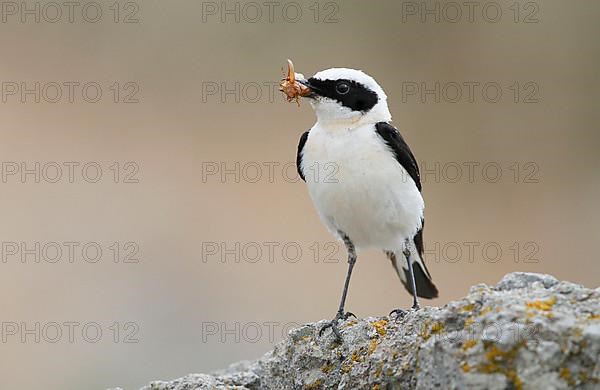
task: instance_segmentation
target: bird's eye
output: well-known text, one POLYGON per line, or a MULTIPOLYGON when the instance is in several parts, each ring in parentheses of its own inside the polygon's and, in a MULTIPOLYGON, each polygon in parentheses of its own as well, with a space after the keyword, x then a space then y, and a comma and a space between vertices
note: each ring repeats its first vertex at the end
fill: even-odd
POLYGON ((340 95, 344 95, 348 93, 350 90, 350 86, 348 83, 344 82, 341 82, 336 85, 336 90, 340 95))

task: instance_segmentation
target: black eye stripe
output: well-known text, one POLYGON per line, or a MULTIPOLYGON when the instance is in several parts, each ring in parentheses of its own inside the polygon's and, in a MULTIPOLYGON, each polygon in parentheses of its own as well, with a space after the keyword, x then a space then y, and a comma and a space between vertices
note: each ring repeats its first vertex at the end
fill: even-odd
POLYGON ((314 78, 310 78, 308 81, 310 85, 314 86, 317 94, 329 98, 333 99, 339 102, 344 106, 356 111, 367 112, 376 105, 379 99, 376 93, 362 84, 352 80, 348 80, 344 79, 340 80, 322 80, 314 78), (345 93, 340 93, 337 88, 344 83, 349 86, 349 90, 345 93))

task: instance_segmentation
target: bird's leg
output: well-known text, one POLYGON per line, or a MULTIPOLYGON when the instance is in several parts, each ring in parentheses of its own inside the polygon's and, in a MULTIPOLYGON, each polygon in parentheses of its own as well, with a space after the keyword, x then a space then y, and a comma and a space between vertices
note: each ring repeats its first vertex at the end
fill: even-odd
MULTIPOLYGON (((412 265, 410 250, 407 243, 403 253, 407 261, 409 272, 411 289, 413 294, 413 304, 412 309, 417 311, 420 307, 417 294, 416 283, 414 275, 413 264, 412 265)), ((393 309, 389 314, 389 316, 395 315, 397 319, 404 317, 407 312, 402 309, 393 309)))
POLYGON ((345 317, 347 318, 348 314, 352 315, 354 314, 348 313, 349 314, 344 313, 345 302, 347 295, 350 280, 353 268, 356 262, 357 258, 356 251, 354 245, 350 240, 348 236, 344 234, 343 236, 343 240, 348 252, 348 269, 341 299, 338 311, 336 316, 341 318, 345 317))
POLYGON ((338 310, 334 319, 323 326, 318 334, 322 334, 323 330, 331 326, 333 332, 338 340, 342 340, 341 334, 337 326, 337 322, 340 320, 344 320, 351 316, 357 317, 353 313, 344 311, 345 303, 352 271, 357 259, 356 250, 354 245, 346 234, 340 232, 348 253, 348 268, 343 290, 338 310))
POLYGON ((404 254, 407 260, 409 271, 411 287, 413 294, 413 304, 412 309, 417 310, 420 308, 418 301, 417 291, 415 279, 414 275, 414 271, 412 262, 412 258, 410 252, 410 250, 407 246, 404 250, 404 254))

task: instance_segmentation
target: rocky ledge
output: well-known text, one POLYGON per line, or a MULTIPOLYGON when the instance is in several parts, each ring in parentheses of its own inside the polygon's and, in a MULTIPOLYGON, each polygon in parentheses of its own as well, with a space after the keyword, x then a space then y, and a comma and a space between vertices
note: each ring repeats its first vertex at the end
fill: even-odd
POLYGON ((306 324, 290 332, 288 337, 257 361, 236 363, 225 370, 211 374, 193 374, 171 381, 154 381, 142 390, 248 389, 479 389, 600 389, 600 288, 591 289, 569 282, 561 282, 549 275, 526 273, 512 273, 507 275, 494 287, 481 284, 474 286, 466 297, 441 307, 425 307, 417 311, 409 311, 403 318, 389 317, 349 319, 339 326, 344 340, 338 343, 328 328, 320 337, 319 332, 324 322, 306 324))

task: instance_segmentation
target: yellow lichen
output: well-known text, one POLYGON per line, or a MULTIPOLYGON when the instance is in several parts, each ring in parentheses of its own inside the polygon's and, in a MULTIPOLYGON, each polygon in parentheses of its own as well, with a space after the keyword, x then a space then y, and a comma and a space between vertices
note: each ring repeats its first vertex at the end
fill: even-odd
POLYGON ((562 379, 570 385, 572 386, 575 385, 576 382, 575 381, 572 377, 571 372, 568 367, 562 367, 559 373, 560 378, 562 379))
POLYGON ((473 317, 469 317, 465 320, 464 327, 468 327, 474 324, 475 322, 474 318, 473 317))
POLYGON ((428 319, 423 325, 420 331, 420 335, 424 340, 428 340, 430 338, 429 327, 430 322, 428 319))
POLYGON ((357 351, 354 351, 352 355, 351 356, 351 360, 354 362, 361 362, 363 359, 363 357, 359 355, 357 351))
POLYGON ((527 302, 526 304, 527 308, 538 309, 536 310, 546 311, 550 311, 558 299, 554 296, 549 299, 545 300, 539 300, 531 302, 527 302))
POLYGON ((350 327, 358 323, 356 320, 352 320, 347 323, 345 325, 346 328, 350 327))
POLYGON ((379 390, 380 388, 379 384, 375 384, 374 386, 373 384, 372 390, 379 390))
POLYGON ((444 328, 444 326, 442 323, 438 322, 436 322, 436 323, 432 325, 431 332, 432 334, 436 334, 441 332, 444 328))
POLYGON ((468 372, 472 369, 471 368, 467 362, 463 361, 461 364, 461 369, 462 367, 463 372, 468 372))
POLYGON ((321 371, 326 374, 330 373, 334 367, 333 364, 328 363, 322 367, 321 366, 321 371))
POLYGON ((503 351, 493 344, 484 342, 485 354, 486 362, 479 365, 478 370, 481 372, 489 374, 496 373, 503 373, 513 384, 515 389, 520 390, 522 389, 522 382, 518 376, 514 368, 511 367, 520 347, 524 345, 523 341, 507 351, 503 351))
POLYGON ((600 320, 600 313, 596 314, 590 314, 590 317, 589 315, 588 320, 600 320))
POLYGON ((512 382, 514 384, 514 388, 517 390, 522 390, 523 388, 523 384, 521 380, 518 376, 515 370, 510 370, 505 373, 505 374, 512 382))
POLYGON ((370 355, 376 350, 378 343, 377 344, 377 339, 372 339, 370 343, 367 350, 367 354, 370 355))
POLYGON ((313 389, 317 389, 321 387, 322 383, 322 381, 321 379, 317 379, 316 381, 312 383, 305 386, 305 389, 309 390, 313 389))
POLYGON ((477 344, 477 341, 473 339, 472 339, 464 342, 462 347, 463 351, 466 351, 471 348, 477 344))
POLYGON ((465 312, 470 312, 474 310, 475 306, 473 303, 470 303, 460 308, 460 311, 465 312))
POLYGON ((384 319, 381 319, 381 320, 371 323, 371 324, 376 330, 379 336, 385 336, 387 332, 386 327, 388 323, 388 321, 384 319))
POLYGON ((488 313, 488 312, 492 311, 492 307, 490 306, 484 308, 479 312, 479 316, 481 316, 488 313))
POLYGON ((511 362, 517 354, 518 350, 518 346, 514 347, 510 350, 506 352, 501 350, 494 344, 490 344, 486 349, 486 354, 485 356, 488 361, 493 362, 511 362))

